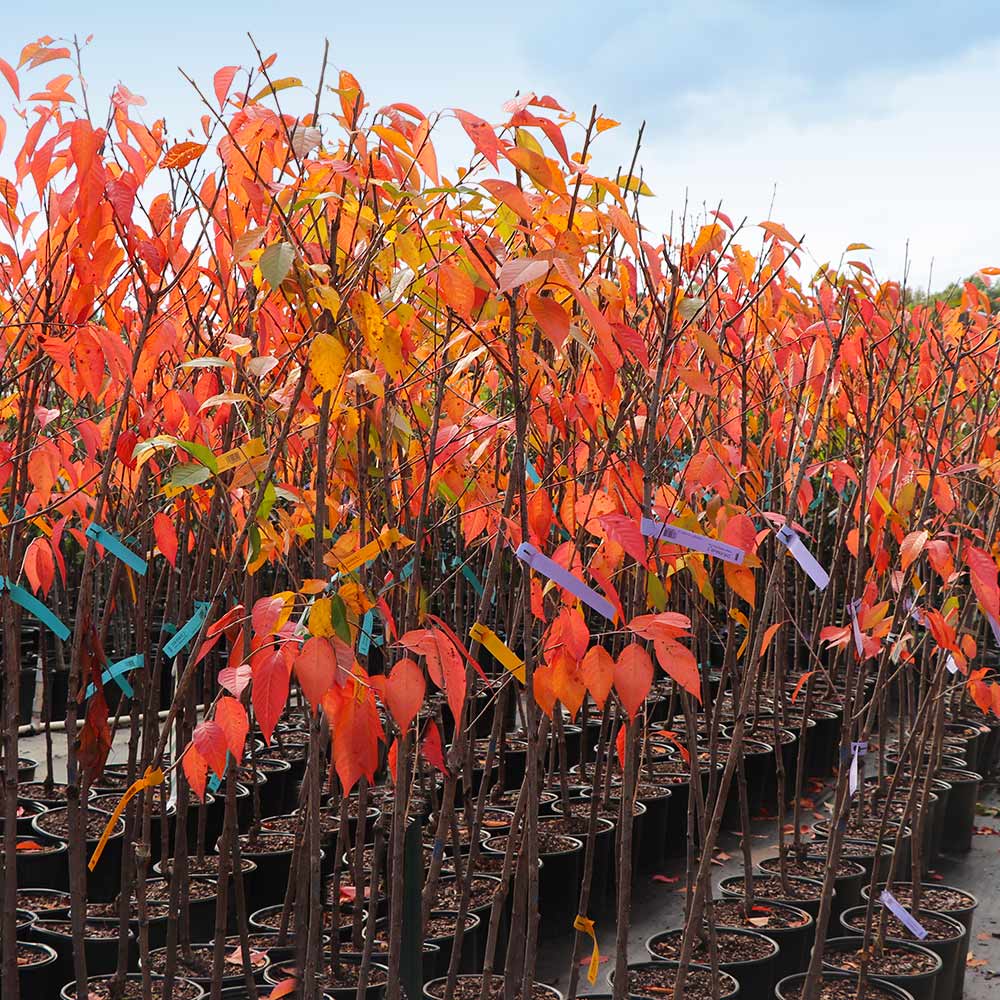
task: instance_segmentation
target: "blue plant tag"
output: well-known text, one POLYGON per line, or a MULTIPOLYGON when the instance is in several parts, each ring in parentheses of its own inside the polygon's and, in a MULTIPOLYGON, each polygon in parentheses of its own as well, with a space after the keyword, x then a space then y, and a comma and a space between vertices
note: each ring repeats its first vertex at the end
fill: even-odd
POLYGON ((59 638, 64 641, 70 636, 70 629, 47 607, 23 588, 0 576, 0 590, 8 589, 12 600, 35 617, 47 627, 59 638))
POLYGON ((85 533, 86 537, 92 539, 141 575, 145 575, 147 566, 146 560, 125 545, 118 537, 95 522, 91 522, 85 533))
POLYGON ((171 659, 178 655, 182 650, 186 648, 199 632, 211 606, 210 602, 200 602, 196 601, 194 614, 174 635, 163 647, 164 655, 171 659))
MULTIPOLYGON (((133 697, 135 692, 124 675, 129 671, 143 666, 144 660, 144 654, 136 654, 109 666, 102 674, 102 683, 106 685, 113 679, 126 696, 133 697)), ((96 691, 95 685, 91 682, 85 692, 85 698, 90 698, 96 691)))

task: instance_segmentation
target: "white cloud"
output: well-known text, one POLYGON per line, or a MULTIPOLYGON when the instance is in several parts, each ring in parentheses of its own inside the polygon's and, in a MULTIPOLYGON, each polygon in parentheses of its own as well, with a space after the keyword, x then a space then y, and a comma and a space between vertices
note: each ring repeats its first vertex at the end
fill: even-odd
MULTIPOLYGON (((1000 116, 993 99, 1000 84, 1000 43, 983 44, 929 70, 883 73, 876 70, 854 78, 815 107, 813 117, 804 115, 793 78, 749 83, 744 90, 691 90, 672 103, 685 113, 681 122, 650 119, 641 158, 665 226, 667 211, 678 211, 687 190, 691 206, 723 204, 723 211, 754 224, 768 217, 773 195, 773 216, 797 235, 806 233, 806 245, 817 262, 837 258, 849 242, 866 242, 874 248, 871 258, 880 277, 902 277, 909 242, 910 282, 925 286, 932 259, 935 288, 984 266, 1000 264, 1000 204, 995 196, 1000 116)), ((652 202, 644 215, 653 222, 652 202)))

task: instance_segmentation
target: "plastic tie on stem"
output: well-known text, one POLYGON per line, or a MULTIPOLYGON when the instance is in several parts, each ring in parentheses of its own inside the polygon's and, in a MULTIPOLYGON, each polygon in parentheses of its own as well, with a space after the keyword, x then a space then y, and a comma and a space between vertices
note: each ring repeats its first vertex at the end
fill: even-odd
POLYGON ((587 971, 587 978, 591 985, 596 984, 600 960, 600 954, 595 931, 595 925, 593 920, 578 914, 573 921, 573 928, 589 936, 593 942, 593 947, 587 971))

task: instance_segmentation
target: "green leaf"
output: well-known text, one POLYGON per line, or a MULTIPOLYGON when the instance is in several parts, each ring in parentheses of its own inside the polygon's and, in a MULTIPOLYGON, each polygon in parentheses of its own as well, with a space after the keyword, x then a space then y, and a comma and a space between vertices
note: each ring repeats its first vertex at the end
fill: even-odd
POLYGON ((255 524, 251 524, 248 533, 250 544, 250 550, 247 562, 247 566, 251 564, 258 558, 260 552, 261 542, 260 532, 255 524))
POLYGON ((169 481, 170 486, 185 488, 202 484, 211 477, 211 471, 203 465, 195 462, 178 464, 171 469, 169 481))
POLYGON ((273 290, 278 288, 290 271, 294 258, 294 249, 288 242, 279 242, 268 246, 263 252, 259 260, 259 265, 263 276, 273 290))
POLYGON ((272 509, 277 499, 277 494, 275 488, 269 480, 264 489, 263 499, 257 512, 257 520, 266 522, 272 509))
POLYGON ((351 640, 351 635, 347 617, 347 610, 343 600, 337 594, 331 595, 331 618, 333 626, 338 637, 346 643, 350 644, 351 640))
POLYGON ((216 457, 212 451, 206 446, 195 442, 179 441, 176 443, 204 466, 214 475, 218 473, 218 467, 216 457))

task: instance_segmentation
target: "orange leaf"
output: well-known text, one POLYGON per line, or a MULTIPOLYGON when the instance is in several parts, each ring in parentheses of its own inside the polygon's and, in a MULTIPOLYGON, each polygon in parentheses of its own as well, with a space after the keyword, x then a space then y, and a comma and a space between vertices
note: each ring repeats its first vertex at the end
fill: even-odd
POLYGON ((795 703, 803 687, 815 671, 809 671, 803 673, 798 680, 792 693, 791 698, 791 704, 795 703))
POLYGON ((53 584, 55 569, 52 551, 48 542, 41 538, 36 538, 29 545, 25 553, 23 564, 24 571, 33 589, 36 593, 42 590, 47 596, 53 584))
POLYGON ((614 687, 630 719, 634 719, 649 692, 653 678, 653 665, 649 655, 643 647, 637 643, 633 643, 623 649, 615 664, 614 671, 614 687))
POLYGON ((318 636, 313 636, 305 642, 294 661, 294 669, 297 680, 314 713, 318 711, 322 695, 334 685, 338 668, 337 658, 329 639, 318 636))
POLYGON ((929 538, 929 531, 921 530, 909 533, 903 540, 900 549, 902 569, 905 571, 919 556, 923 550, 929 538))
POLYGON ((206 144, 188 141, 175 144, 164 156, 160 164, 163 169, 180 169, 199 158, 207 148, 206 144))
POLYGON ((775 623, 768 627, 764 634, 759 655, 763 657, 767 650, 773 638, 779 629, 788 621, 784 620, 779 622, 775 623))
POLYGON ((203 803, 204 799, 208 769, 208 765, 192 742, 188 747, 182 758, 182 766, 186 777, 191 788, 203 803))
POLYGON ((407 730, 420 709, 426 693, 426 683, 423 672, 415 661, 409 658, 403 658, 395 664, 386 681, 383 699, 392 716, 403 732, 407 730))
POLYGON ((660 667, 667 673, 683 688, 700 702, 701 698, 700 679, 697 662, 692 651, 675 639, 654 639, 654 647, 660 667))
POLYGON ((582 658, 579 671, 582 679, 594 701, 600 709, 604 708, 607 696, 611 689, 614 678, 615 668, 615 661, 603 646, 592 646, 582 658))
POLYGON ((172 521, 166 514, 159 512, 154 517, 153 528, 158 548, 163 555, 175 569, 177 565, 178 541, 175 529, 172 521))

